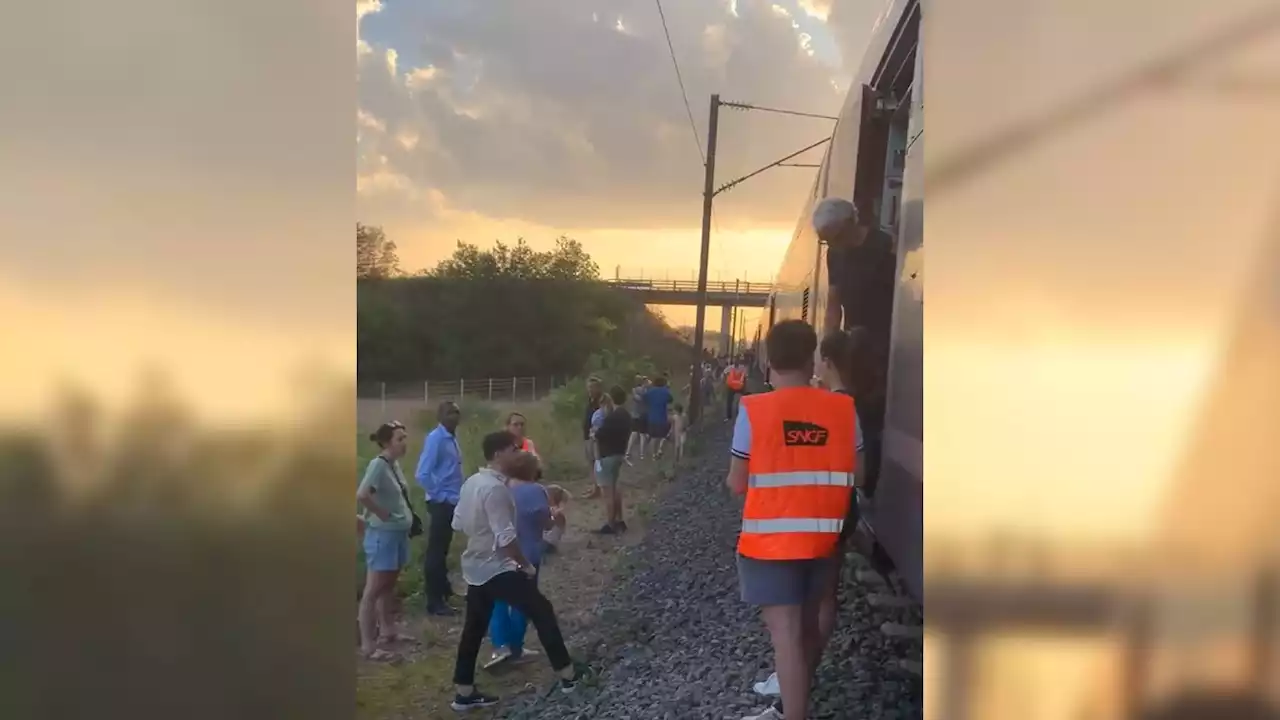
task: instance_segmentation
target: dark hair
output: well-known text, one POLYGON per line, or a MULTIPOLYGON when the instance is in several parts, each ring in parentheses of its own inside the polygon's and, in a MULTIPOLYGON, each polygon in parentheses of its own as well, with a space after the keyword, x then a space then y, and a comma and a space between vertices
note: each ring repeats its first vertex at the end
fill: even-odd
POLYGON ((377 443, 381 447, 386 447, 394 437, 396 430, 406 430, 405 425, 397 420, 381 424, 369 437, 370 441, 377 443))
POLYGON ((664 375, 660 375, 655 377, 652 382, 654 386, 661 387, 665 387, 667 384, 667 379, 664 375))
POLYGON ((620 405, 625 404, 627 397, 627 391, 620 386, 616 385, 611 387, 608 394, 615 404, 620 405))
POLYGON ((482 445, 483 456, 486 461, 492 461, 498 453, 516 447, 517 443, 516 437, 508 431, 503 430, 488 434, 483 438, 482 445))
POLYGON ((531 453, 525 452, 521 452, 514 460, 508 471, 510 477, 527 482, 535 482, 538 478, 538 474, 540 467, 539 459, 531 453))
POLYGON ((528 420, 524 414, 517 411, 512 411, 514 412, 510 412, 504 424, 506 425, 510 425, 514 418, 519 417, 528 420))
POLYGON ((460 409, 455 401, 449 400, 445 400, 440 403, 437 408, 437 418, 442 418, 451 409, 460 409))
POLYGON ((810 362, 817 347, 817 338, 813 327, 803 320, 792 319, 779 322, 770 329, 765 340, 769 366, 774 370, 785 372, 802 370, 810 362))

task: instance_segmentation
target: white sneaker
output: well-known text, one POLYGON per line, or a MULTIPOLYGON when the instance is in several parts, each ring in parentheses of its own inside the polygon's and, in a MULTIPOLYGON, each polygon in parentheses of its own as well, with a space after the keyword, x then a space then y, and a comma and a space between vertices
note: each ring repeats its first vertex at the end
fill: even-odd
POLYGON ((780 688, 777 673, 773 672, 766 681, 755 683, 753 689, 757 694, 765 696, 780 696, 780 688))
POLYGON ((741 720, 784 720, 784 717, 775 707, 771 706, 761 713, 753 715, 746 716, 741 720))

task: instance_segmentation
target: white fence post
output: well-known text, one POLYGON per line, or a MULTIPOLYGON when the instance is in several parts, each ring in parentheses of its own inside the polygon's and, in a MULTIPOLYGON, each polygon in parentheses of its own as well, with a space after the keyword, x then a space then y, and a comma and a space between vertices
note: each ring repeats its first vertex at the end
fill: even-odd
POLYGON ((459 401, 463 400, 465 396, 465 379, 459 379, 459 401))
POLYGON ((488 400, 491 402, 493 399, 493 379, 491 376, 488 380, 488 400))
POLYGON ((537 398, 536 377, 535 375, 531 380, 532 387, 531 394, 531 400, 536 402, 537 398))
POLYGON ((381 416, 384 421, 386 418, 386 382, 380 382, 380 396, 381 416))
POLYGON ((512 403, 516 402, 517 396, 518 379, 514 377, 512 379, 512 403))
POLYGON ((424 405, 429 405, 430 400, 429 395, 429 381, 424 381, 423 386, 423 391, 424 405))

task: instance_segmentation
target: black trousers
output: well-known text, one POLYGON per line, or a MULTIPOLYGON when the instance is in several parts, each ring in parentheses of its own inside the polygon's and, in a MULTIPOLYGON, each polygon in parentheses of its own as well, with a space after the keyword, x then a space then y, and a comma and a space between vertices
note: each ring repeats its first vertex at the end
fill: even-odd
POLYGON ((726 396, 725 416, 728 421, 734 419, 734 413, 735 399, 739 397, 742 393, 740 390, 727 389, 726 396))
POLYGON ((425 599, 429 608, 438 603, 443 603, 451 593, 450 585, 447 574, 447 560, 453 536, 452 521, 456 505, 444 502, 427 502, 427 509, 429 524, 427 531, 427 544, 424 557, 423 570, 425 599))
POLYGON ((481 586, 471 586, 467 589, 465 620, 459 643, 454 679, 456 685, 474 685, 475 667, 483 639, 487 633, 495 601, 500 600, 521 611, 533 625, 553 669, 559 671, 569 666, 572 661, 564 641, 551 602, 540 592, 534 579, 522 572, 508 571, 499 574, 481 586))

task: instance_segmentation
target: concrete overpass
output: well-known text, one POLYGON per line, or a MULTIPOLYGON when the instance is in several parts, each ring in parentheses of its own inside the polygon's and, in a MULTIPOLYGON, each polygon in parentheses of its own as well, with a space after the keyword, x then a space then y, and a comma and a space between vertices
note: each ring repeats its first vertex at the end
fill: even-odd
MULTIPOLYGON (((737 307, 767 307, 773 288, 771 283, 735 281, 708 281, 706 287, 706 305, 722 307, 721 336, 721 353, 727 353, 732 332, 732 310, 737 307)), ((608 281, 611 285, 632 295, 646 304, 665 305, 696 306, 698 302, 698 283, 694 280, 670 280, 627 278, 617 277, 608 281)))

